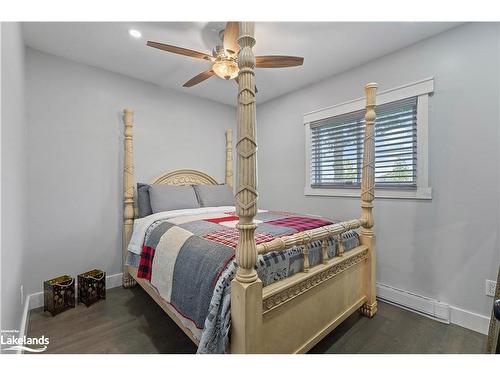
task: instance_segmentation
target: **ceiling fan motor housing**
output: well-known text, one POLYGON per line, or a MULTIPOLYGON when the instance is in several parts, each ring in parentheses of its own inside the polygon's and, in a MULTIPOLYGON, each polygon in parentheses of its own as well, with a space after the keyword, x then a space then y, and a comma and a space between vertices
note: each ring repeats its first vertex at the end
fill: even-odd
POLYGON ((214 47, 212 51, 212 55, 216 58, 220 58, 225 56, 225 51, 223 46, 222 45, 218 45, 214 47))

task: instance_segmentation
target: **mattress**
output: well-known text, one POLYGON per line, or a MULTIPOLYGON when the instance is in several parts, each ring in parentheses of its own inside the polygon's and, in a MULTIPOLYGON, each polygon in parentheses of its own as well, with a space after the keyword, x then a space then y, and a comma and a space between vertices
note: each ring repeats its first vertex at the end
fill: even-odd
MULTIPOLYGON (((235 227, 239 219, 233 206, 223 206, 161 212, 135 221, 133 234, 128 249, 127 264, 138 268, 137 277, 148 280, 166 302, 170 304, 182 322, 200 342, 198 352, 221 353, 225 351, 228 341, 230 325, 230 282, 236 270, 234 259, 236 245, 238 240, 238 232, 235 227)), ((338 222, 316 216, 265 210, 260 209, 255 217, 256 228, 255 235, 257 244, 267 242, 276 238, 338 222)), ((274 283, 301 271, 303 267, 303 247, 295 247, 286 251, 269 253, 258 257, 256 270, 264 286, 274 283)), ((345 252, 359 246, 359 239, 356 232, 350 231, 342 235, 345 252)), ((311 244, 308 263, 312 266, 321 262, 321 243, 317 241, 311 244)), ((335 239, 329 239, 327 250, 330 258, 335 256, 336 246, 335 239)))

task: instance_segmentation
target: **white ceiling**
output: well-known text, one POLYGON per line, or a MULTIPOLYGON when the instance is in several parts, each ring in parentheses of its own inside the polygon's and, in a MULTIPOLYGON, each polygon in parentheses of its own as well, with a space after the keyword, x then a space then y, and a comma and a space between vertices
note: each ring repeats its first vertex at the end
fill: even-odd
MULTIPOLYGON (((218 41, 218 31, 224 27, 224 22, 158 22, 62 23, 23 23, 24 38, 28 46, 59 56, 119 73, 180 91, 235 106, 236 84, 232 81, 227 81, 214 77, 191 88, 183 88, 181 84, 209 67, 209 62, 165 52, 145 46, 147 39, 209 53, 218 41), (143 35, 141 39, 134 39, 127 33, 130 28, 139 29, 143 35)), ((346 70, 456 26, 458 23, 420 23, 416 22, 400 23, 341 23, 335 22, 309 23, 283 22, 273 23, 257 22, 255 28, 256 45, 254 51, 256 55, 277 54, 303 56, 305 60, 302 67, 275 69, 257 69, 256 81, 259 91, 257 100, 261 103, 346 70)))

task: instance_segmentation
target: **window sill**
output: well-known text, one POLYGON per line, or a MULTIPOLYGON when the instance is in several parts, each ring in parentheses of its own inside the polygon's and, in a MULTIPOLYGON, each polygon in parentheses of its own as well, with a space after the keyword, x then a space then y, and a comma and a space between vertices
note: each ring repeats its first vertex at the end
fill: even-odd
MULTIPOLYGON (((419 200, 432 200, 432 188, 418 188, 414 190, 405 190, 389 189, 377 188, 375 191, 375 199, 396 199, 419 200)), ((313 188, 307 185, 304 189, 304 196, 322 196, 341 197, 360 198, 360 189, 353 189, 345 188, 337 189, 317 188, 313 188)))

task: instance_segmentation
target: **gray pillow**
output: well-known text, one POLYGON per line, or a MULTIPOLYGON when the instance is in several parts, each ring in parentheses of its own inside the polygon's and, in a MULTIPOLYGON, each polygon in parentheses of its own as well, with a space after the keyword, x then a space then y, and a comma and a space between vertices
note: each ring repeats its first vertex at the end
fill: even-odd
POLYGON ((161 185, 151 185, 149 188, 150 200, 153 213, 172 210, 183 209, 196 208, 200 207, 194 190, 192 186, 178 186, 159 184, 161 185))
POLYGON ((195 185, 194 187, 201 207, 233 206, 235 205, 235 200, 232 188, 228 185, 195 185))
POLYGON ((143 183, 137 183, 137 198, 138 216, 140 219, 153 213, 151 206, 150 199, 149 189, 150 185, 143 183))

